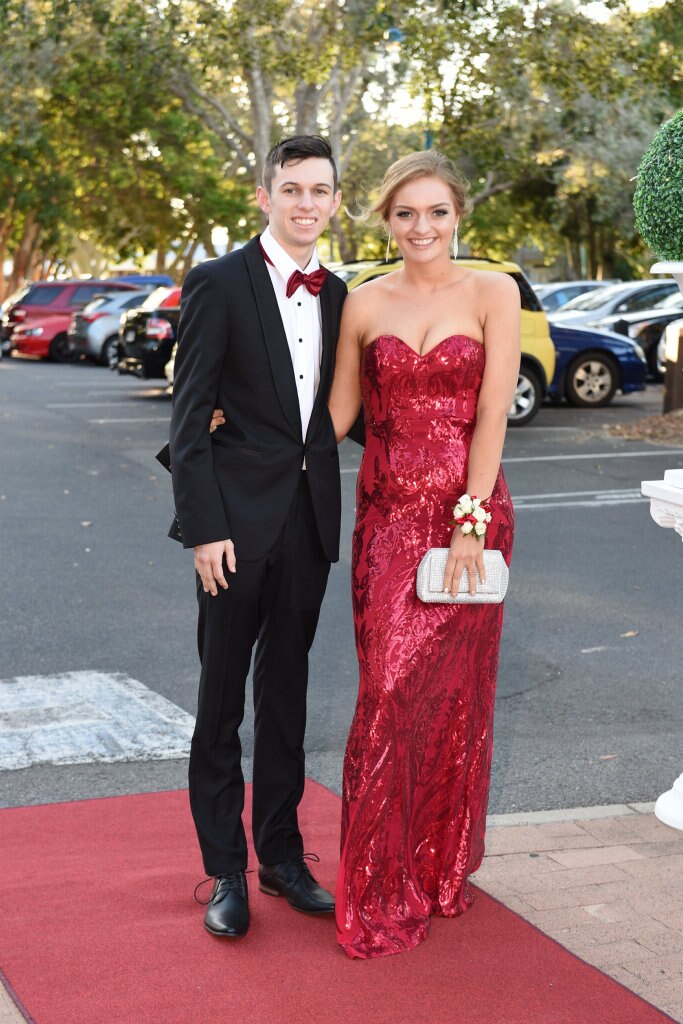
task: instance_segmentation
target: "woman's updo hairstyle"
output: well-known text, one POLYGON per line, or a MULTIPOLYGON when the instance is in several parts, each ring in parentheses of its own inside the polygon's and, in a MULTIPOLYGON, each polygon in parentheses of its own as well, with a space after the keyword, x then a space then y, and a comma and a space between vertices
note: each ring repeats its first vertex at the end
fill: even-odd
POLYGON ((387 224, 393 199, 397 191, 405 184, 420 178, 433 176, 439 178, 447 184, 452 194, 457 214, 460 219, 471 211, 471 202, 468 197, 469 186, 466 180, 460 176, 452 162, 444 155, 431 149, 412 153, 400 158, 389 166, 381 182, 377 198, 368 210, 367 214, 377 214, 387 224))

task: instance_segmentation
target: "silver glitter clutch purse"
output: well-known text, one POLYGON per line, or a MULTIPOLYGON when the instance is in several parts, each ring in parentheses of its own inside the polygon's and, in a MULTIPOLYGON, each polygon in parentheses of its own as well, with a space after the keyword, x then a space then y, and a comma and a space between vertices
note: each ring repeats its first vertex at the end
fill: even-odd
POLYGON ((469 577, 466 569, 462 574, 457 593, 444 593, 443 588, 445 570, 449 552, 449 548, 430 548, 422 558, 418 567, 416 589, 418 598, 425 603, 502 603, 508 587, 509 570, 500 550, 484 549, 484 560, 486 580, 483 584, 477 575, 476 594, 469 595, 469 577))

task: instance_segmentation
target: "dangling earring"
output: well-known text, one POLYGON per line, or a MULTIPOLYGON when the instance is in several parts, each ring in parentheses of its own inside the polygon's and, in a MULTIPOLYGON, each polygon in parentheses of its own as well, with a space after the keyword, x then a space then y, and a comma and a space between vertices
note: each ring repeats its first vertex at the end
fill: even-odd
POLYGON ((457 259, 458 253, 458 222, 456 221, 453 238, 453 259, 457 259))
POLYGON ((392 235, 391 228, 389 228, 388 233, 386 249, 385 258, 385 263, 388 263, 390 258, 390 248, 392 239, 392 235))

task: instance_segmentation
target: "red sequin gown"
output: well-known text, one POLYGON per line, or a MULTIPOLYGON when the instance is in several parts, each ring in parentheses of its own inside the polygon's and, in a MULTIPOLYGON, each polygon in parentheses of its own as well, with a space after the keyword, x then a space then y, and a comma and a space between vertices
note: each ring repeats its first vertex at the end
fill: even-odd
MULTIPOLYGON (((492 724, 502 616, 502 605, 424 605, 415 594, 418 561, 430 547, 448 547, 452 533, 452 506, 466 488, 468 457, 485 360, 483 346, 467 336, 450 336, 422 357, 394 335, 381 335, 364 350, 361 375, 367 443, 357 483, 357 520, 353 539, 352 576, 354 622, 360 673, 359 694, 344 761, 341 861, 336 894, 337 939, 350 957, 377 957, 410 949, 427 937, 430 915, 457 916, 474 901, 467 877, 478 868, 483 855, 492 745, 492 724)), ((492 495, 492 518, 485 545, 500 548, 508 562, 513 540, 513 508, 501 470, 492 495)))

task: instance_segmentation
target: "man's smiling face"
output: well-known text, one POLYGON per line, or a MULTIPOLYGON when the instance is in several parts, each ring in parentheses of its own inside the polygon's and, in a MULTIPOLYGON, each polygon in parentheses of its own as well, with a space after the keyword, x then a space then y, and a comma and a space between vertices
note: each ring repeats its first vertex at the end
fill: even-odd
POLYGON ((332 166, 326 158, 312 157, 304 160, 288 162, 283 166, 276 168, 269 193, 262 185, 257 188, 257 199, 260 207, 269 217, 270 230, 277 241, 300 266, 305 266, 311 256, 317 240, 328 225, 330 218, 337 210, 341 201, 341 191, 335 192, 332 166))

